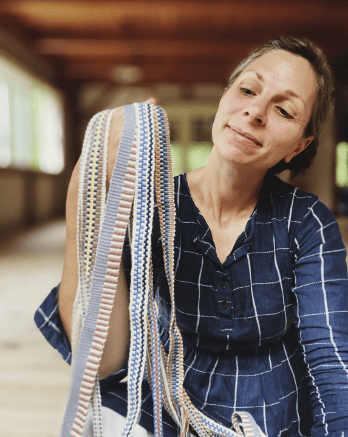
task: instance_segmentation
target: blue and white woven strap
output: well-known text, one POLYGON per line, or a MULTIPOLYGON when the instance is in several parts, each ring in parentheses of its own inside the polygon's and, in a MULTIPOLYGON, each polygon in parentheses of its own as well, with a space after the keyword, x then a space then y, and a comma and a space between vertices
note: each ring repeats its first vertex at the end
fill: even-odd
POLYGON ((144 375, 146 357, 147 335, 147 318, 148 297, 152 288, 149 275, 151 255, 151 239, 153 218, 154 200, 155 140, 153 132, 153 125, 154 121, 149 106, 145 104, 139 104, 136 113, 138 129, 137 134, 138 151, 137 158, 136 186, 133 209, 132 238, 132 262, 130 296, 130 314, 131 338, 128 365, 128 409, 126 425, 123 436, 130 436, 137 421, 141 410, 141 388, 144 375))
MULTIPOLYGON (((62 428, 62 437, 75 436, 80 436, 82 433, 96 379, 102 352, 106 339, 109 319, 115 294, 124 238, 114 244, 113 238, 117 219, 127 225, 128 217, 121 217, 124 206, 121 202, 121 196, 124 190, 125 182, 129 177, 129 165, 132 160, 133 139, 136 123, 133 107, 125 107, 124 111, 128 120, 124 127, 121 139, 121 143, 112 177, 103 221, 98 242, 98 248, 94 265, 88 307, 84 320, 76 355, 74 358, 73 375, 71 390, 62 428), (111 276, 108 267, 112 260, 115 265, 115 271, 111 276), (119 252, 114 254, 115 250, 119 252)), ((130 210, 134 195, 130 194, 128 209, 130 210)), ((121 226, 124 230, 124 235, 126 226, 121 226)))
POLYGON ((124 126, 116 162, 111 180, 107 204, 105 182, 106 178, 107 146, 112 111, 104 111, 93 118, 87 128, 81 160, 78 218, 79 287, 74 307, 73 336, 73 378, 70 396, 62 429, 62 437, 81 437, 91 400, 93 407, 95 437, 102 437, 101 400, 97 373, 106 338, 117 285, 126 229, 128 224, 132 256, 132 264, 129 308, 130 312, 131 335, 128 368, 128 413, 123 436, 131 436, 140 415, 142 395, 141 390, 147 359, 148 377, 152 391, 154 406, 154 428, 156 437, 163 436, 162 404, 180 427, 182 436, 190 436, 190 425, 201 437, 216 436, 235 437, 244 435, 250 436, 264 436, 249 414, 243 412, 233 416, 234 431, 214 422, 194 407, 184 388, 183 345, 181 334, 176 324, 174 290, 174 244, 175 222, 174 184, 170 153, 169 129, 166 115, 160 107, 147 104, 135 104, 124 107, 124 126), (158 206, 165 267, 171 298, 170 346, 168 357, 159 338, 156 307, 153 296, 153 285, 151 255, 151 240, 155 194, 158 206))
POLYGON ((149 337, 150 346, 148 349, 148 357, 147 361, 149 369, 148 370, 149 374, 148 378, 153 396, 154 426, 154 431, 155 437, 162 436, 163 434, 162 411, 162 386, 161 363, 161 357, 160 338, 158 326, 158 318, 153 294, 149 294, 149 326, 151 334, 149 337))

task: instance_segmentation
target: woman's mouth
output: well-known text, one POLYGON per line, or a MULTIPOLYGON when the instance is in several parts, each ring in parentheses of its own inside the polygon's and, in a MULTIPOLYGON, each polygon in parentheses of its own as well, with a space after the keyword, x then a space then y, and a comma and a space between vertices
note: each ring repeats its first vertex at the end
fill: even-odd
POLYGON ((262 147, 262 145, 258 140, 258 139, 251 134, 247 132, 244 131, 238 127, 232 125, 228 125, 229 129, 235 132, 245 138, 251 141, 257 145, 262 147))

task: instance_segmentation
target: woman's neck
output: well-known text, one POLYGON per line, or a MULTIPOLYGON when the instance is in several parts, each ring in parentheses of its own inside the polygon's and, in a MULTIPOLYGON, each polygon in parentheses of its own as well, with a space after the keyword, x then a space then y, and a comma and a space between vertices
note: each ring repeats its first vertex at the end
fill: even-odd
POLYGON ((228 222, 234 218, 250 214, 256 205, 265 175, 265 173, 255 171, 251 166, 244 165, 237 168, 233 167, 232 164, 221 159, 218 154, 212 152, 206 166, 189 173, 187 179, 189 184, 192 197, 198 207, 204 215, 208 215, 216 222, 222 224, 228 222))

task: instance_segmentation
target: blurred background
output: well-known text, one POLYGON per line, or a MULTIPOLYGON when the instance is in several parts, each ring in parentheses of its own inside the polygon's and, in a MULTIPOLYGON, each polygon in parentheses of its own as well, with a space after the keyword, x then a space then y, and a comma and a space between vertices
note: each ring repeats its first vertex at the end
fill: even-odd
MULTIPOLYGON (((312 168, 292 182, 300 188, 314 193, 336 214, 344 240, 348 241, 348 2, 328 0, 263 0, 213 0, 140 0, 112 1, 102 0, 10 1, 2 0, 0 4, 0 437, 52 437, 58 435, 66 400, 69 381, 69 367, 43 339, 33 324, 33 313, 53 286, 59 282, 63 264, 65 231, 64 218, 66 192, 71 172, 80 154, 84 131, 90 118, 98 111, 155 97, 169 115, 175 174, 204 165, 211 148, 211 126, 218 103, 229 75, 238 62, 260 44, 279 36, 309 37, 325 51, 336 77, 336 105, 323 126, 318 153, 312 168)), ((283 174, 282 178, 288 181, 289 175, 283 174)))

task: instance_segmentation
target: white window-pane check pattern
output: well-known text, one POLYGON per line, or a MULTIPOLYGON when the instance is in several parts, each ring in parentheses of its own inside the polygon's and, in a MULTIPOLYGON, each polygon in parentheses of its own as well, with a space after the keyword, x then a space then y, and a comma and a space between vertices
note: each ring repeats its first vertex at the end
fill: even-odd
MULTIPOLYGON (((185 175, 175 178, 177 217, 175 243, 175 289, 177 322, 184 340, 184 385, 193 403, 208 416, 231 428, 231 414, 235 411, 246 411, 251 413, 262 430, 269 437, 320 436, 341 437, 348 433, 348 285, 344 246, 337 225, 330 211, 312 195, 297 190, 274 177, 267 178, 255 210, 229 256, 223 264, 218 260, 210 230, 191 198, 185 175)), ((160 234, 155 216, 153 237, 154 292, 158 307, 161 338, 164 345, 168 349, 168 327, 170 319, 170 301, 166 278, 164 274, 160 234)), ((102 385, 103 404, 125 415, 127 398, 126 390, 119 382, 127 372, 125 368, 102 385)), ((145 381, 140 423, 151 431, 150 423, 146 420, 152 415, 152 399, 145 381)), ((46 323, 42 331, 66 357, 70 350, 64 347, 65 338, 46 323)), ((169 416, 164 412, 166 436, 177 436, 177 431, 169 416)), ((47 315, 51 313, 56 292, 52 292, 40 309, 47 315)), ((128 275, 131 264, 129 246, 124 247, 125 270, 128 275)), ((54 315, 51 320, 61 329, 61 325, 54 315)), ((37 313, 38 325, 43 323, 42 315, 37 313)))

